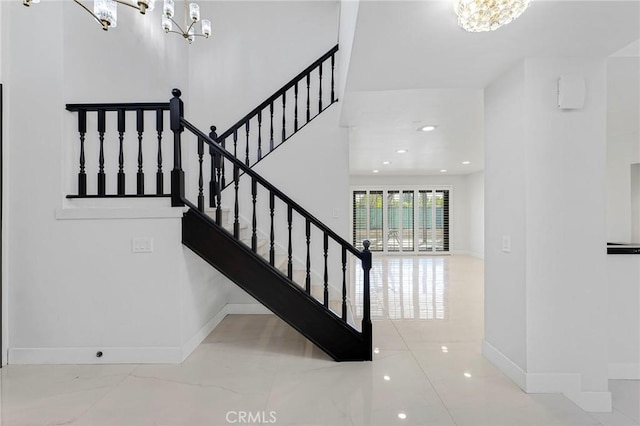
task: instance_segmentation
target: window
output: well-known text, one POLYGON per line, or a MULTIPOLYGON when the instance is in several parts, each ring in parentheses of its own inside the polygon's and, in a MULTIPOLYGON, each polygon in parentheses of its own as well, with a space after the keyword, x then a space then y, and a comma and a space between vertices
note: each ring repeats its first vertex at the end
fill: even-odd
POLYGON ((419 199, 418 211, 419 219, 418 230, 419 236, 419 251, 432 252, 449 252, 449 190, 419 190, 419 199))
POLYGON ((384 251, 392 253, 411 252, 449 252, 449 189, 440 188, 428 189, 392 189, 353 190, 353 245, 362 250, 362 241, 368 238, 371 251, 384 251))

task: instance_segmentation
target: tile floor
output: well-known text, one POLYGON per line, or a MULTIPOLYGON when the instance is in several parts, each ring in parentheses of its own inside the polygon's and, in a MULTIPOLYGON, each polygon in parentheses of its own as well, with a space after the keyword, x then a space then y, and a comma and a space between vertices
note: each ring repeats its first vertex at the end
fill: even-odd
POLYGON ((596 414, 584 412, 562 395, 549 394, 527 395, 482 357, 480 347, 482 336, 483 262, 470 257, 376 257, 373 268, 372 311, 374 318, 375 362, 353 363, 335 363, 273 315, 229 315, 182 365, 26 366, 8 366, 1 370, 1 425, 217 425, 240 424, 322 425, 640 425, 640 381, 610 381, 615 409, 613 413, 596 414))

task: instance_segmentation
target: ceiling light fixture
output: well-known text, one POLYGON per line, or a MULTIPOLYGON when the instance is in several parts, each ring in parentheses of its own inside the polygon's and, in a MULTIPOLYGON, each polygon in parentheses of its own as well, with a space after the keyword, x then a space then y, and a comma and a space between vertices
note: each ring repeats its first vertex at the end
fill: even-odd
POLYGON ((211 34, 211 21, 207 19, 200 20, 200 11, 199 6, 195 3, 190 3, 187 9, 187 1, 184 0, 184 30, 173 18, 175 11, 174 0, 164 0, 163 14, 162 21, 162 26, 166 33, 174 33, 179 34, 191 44, 195 39, 195 37, 203 37, 208 38, 211 34), (196 34, 194 25, 199 21, 201 22, 201 34, 196 34), (178 31, 174 30, 174 24, 177 29, 178 31))
POLYGON ((425 125, 420 127, 419 126, 418 131, 426 132, 429 132, 435 130, 437 126, 433 125, 425 125))
POLYGON ((379 173, 379 170, 375 169, 371 171, 374 173, 379 173))
POLYGON ((440 172, 442 173, 446 173, 447 171, 447 169, 441 169, 440 172))
MULTIPOLYGON (((121 4, 139 10, 140 13, 144 15, 148 11, 153 11, 155 0, 132 0, 128 1, 122 0, 94 0, 94 5, 93 10, 78 0, 72 0, 92 16, 102 27, 106 31, 110 28, 115 28, 117 25, 117 4, 121 4)), ((32 4, 40 3, 40 0, 23 0, 23 5, 28 7, 32 4)))
POLYGON ((395 152, 399 154, 405 154, 403 153, 409 152, 405 149, 399 149, 395 152))
MULTIPOLYGON (((162 27, 166 33, 170 32, 180 34, 190 43, 194 42, 195 37, 203 37, 208 38, 211 34, 211 21, 207 19, 200 19, 200 12, 199 7, 195 2, 188 5, 186 0, 184 0, 184 8, 185 12, 184 23, 185 30, 173 19, 175 9, 174 0, 164 0, 162 20, 162 27), (201 22, 201 34, 196 34, 194 25, 199 21, 201 22), (174 24, 179 31, 173 29, 174 24), (186 20, 188 15, 190 21, 186 20)), ((117 4, 124 5, 138 10, 141 14, 145 15, 147 11, 153 11, 155 4, 155 0, 94 0, 93 5, 93 10, 79 0, 72 0, 92 16, 102 27, 102 29, 106 31, 117 26, 117 4)), ((41 2, 40 0, 23 0, 23 5, 28 6, 41 2)))
POLYGON ((493 31, 511 22, 517 18, 529 7, 531 0, 454 0, 454 10, 458 18, 458 25, 467 31, 474 32, 493 31))
POLYGON ((462 161, 462 162, 461 164, 465 165, 469 165, 470 163, 470 161, 462 161))
POLYGON ((383 161, 382 165, 383 163, 383 165, 387 165, 391 164, 391 161, 383 161))

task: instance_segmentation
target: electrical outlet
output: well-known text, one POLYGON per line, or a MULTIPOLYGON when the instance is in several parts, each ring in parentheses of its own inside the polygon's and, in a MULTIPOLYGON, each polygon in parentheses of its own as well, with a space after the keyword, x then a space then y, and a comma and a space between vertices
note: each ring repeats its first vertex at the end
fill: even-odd
POLYGON ((132 253, 153 253, 153 238, 147 237, 136 237, 138 238, 133 238, 132 243, 132 253))
POLYGON ((511 251, 511 237, 508 235, 503 235, 502 238, 502 251, 506 253, 510 253, 511 251))

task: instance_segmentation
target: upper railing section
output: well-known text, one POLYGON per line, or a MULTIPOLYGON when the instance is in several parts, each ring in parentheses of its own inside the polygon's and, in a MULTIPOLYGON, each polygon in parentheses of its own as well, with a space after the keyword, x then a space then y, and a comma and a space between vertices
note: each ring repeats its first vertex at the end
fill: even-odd
MULTIPOLYGON (((168 119, 169 103, 93 103, 89 104, 67 104, 66 109, 77 114, 77 128, 79 139, 74 156, 78 159, 77 192, 67 197, 154 196, 166 196, 164 181, 163 160, 171 160, 172 151, 163 151, 163 140, 164 124, 168 119), (155 158, 153 166, 154 172, 149 173, 149 160, 145 166, 144 159, 155 158), (144 133, 150 122, 156 125, 151 136, 144 133), (135 124, 135 131, 125 132, 135 124)), ((338 49, 336 45, 218 137, 213 126, 210 136, 247 166, 253 166, 331 105, 337 101, 335 93, 335 56, 338 49)), ((224 161, 221 173, 221 187, 225 188, 233 182, 233 175, 225 171, 224 161)))
MULTIPOLYGON (((272 95, 224 132, 217 136, 213 127, 210 136, 214 138, 226 149, 231 152, 247 166, 252 166, 261 160, 294 134, 301 129, 323 111, 338 100, 335 91, 335 56, 338 50, 338 45, 336 45, 292 79, 272 95)), ((231 182, 225 182, 225 186, 231 182)))
POLYGON ((67 104, 66 109, 77 114, 77 130, 79 134, 79 142, 77 156, 79 158, 78 189, 77 193, 68 197, 146 196, 165 196, 164 189, 163 152, 162 148, 164 124, 168 119, 169 103, 103 103, 99 104, 67 104), (155 169, 155 191, 146 191, 145 184, 144 157, 155 157, 153 168, 155 169), (154 124, 155 134, 149 138, 153 141, 144 143, 145 122, 154 124), (135 131, 126 134, 127 122, 135 124, 135 131), (131 187, 135 184, 135 193, 127 189, 127 181, 131 187), (88 188, 88 177, 92 187, 97 188, 94 192, 88 188), (129 175, 135 175, 135 179, 127 179, 127 170, 129 175), (109 167, 114 173, 106 174, 109 167), (117 168, 112 165, 117 162, 117 168))

